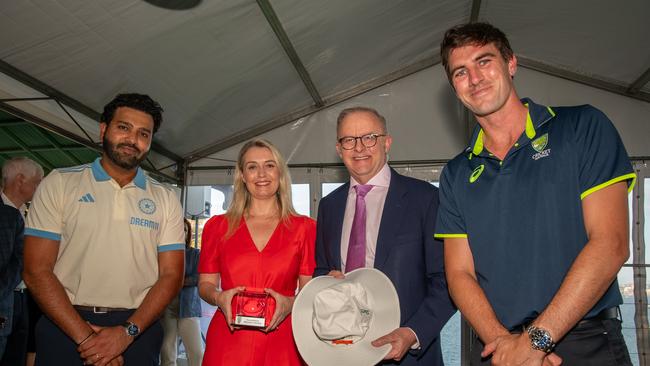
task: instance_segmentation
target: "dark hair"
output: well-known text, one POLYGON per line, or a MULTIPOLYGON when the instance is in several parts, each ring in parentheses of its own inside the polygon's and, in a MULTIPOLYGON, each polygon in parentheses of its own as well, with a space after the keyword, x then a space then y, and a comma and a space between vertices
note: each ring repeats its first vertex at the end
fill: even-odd
POLYGON ((492 42, 498 50, 505 61, 509 61, 513 56, 513 51, 505 34, 501 30, 488 23, 478 22, 454 26, 445 33, 440 49, 442 63, 448 76, 450 75, 449 64, 448 65, 450 53, 455 49, 469 45, 483 46, 492 42))
POLYGON ((350 114, 358 112, 362 112, 369 113, 375 116, 379 122, 380 122, 385 133, 387 132, 387 128, 386 121, 385 117, 376 110, 369 107, 357 106, 355 107, 347 108, 341 111, 337 119, 337 134, 343 120, 350 114))
POLYGON ((113 118, 116 110, 120 107, 126 107, 138 110, 148 114, 152 117, 154 124, 153 133, 156 133, 162 122, 162 114, 163 110, 159 103, 155 101, 147 95, 134 93, 126 93, 124 94, 119 94, 110 102, 105 106, 101 116, 100 121, 104 123, 109 124, 113 118))

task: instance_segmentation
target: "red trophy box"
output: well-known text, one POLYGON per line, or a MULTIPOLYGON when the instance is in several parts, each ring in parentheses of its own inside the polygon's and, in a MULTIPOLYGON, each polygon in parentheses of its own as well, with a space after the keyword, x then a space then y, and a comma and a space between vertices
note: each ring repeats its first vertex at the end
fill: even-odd
POLYGON ((275 310, 275 299, 267 293, 260 289, 254 288, 246 288, 245 290, 237 294, 233 297, 231 305, 232 311, 233 325, 238 326, 260 328, 264 328, 268 326, 275 310))

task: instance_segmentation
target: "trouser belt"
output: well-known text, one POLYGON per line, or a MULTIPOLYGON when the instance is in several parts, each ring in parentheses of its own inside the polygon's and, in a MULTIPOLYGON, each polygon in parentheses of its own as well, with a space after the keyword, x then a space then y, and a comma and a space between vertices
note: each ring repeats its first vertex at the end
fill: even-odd
MULTIPOLYGON (((619 306, 615 306, 603 310, 597 314, 591 317, 583 319, 577 323, 575 327, 586 325, 599 321, 611 319, 621 319, 619 306)), ((525 323, 512 328, 511 332, 515 333, 519 333, 531 323, 525 323)))
POLYGON ((613 319, 619 319, 621 314, 619 306, 614 306, 616 307, 611 307, 603 310, 597 314, 592 317, 587 318, 580 321, 577 325, 583 325, 595 321, 613 319))
POLYGON ((90 306, 74 305, 74 308, 81 311, 84 311, 96 313, 102 314, 100 313, 118 312, 122 312, 134 310, 135 309, 121 308, 102 307, 98 306, 90 306))

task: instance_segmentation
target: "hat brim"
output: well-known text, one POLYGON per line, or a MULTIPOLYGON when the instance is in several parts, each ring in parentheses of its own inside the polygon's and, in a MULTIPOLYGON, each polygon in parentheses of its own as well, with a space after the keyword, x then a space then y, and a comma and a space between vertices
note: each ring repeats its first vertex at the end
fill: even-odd
POLYGON ((373 268, 361 268, 345 274, 345 279, 339 279, 329 276, 323 276, 312 279, 299 293, 295 299, 292 311, 292 325, 294 338, 298 349, 305 362, 311 366, 326 366, 330 365, 345 366, 353 366, 374 365, 381 361, 391 350, 390 343, 379 348, 371 345, 372 341, 389 333, 400 326, 400 311, 399 300, 395 289, 389 278, 380 271, 373 268), (373 317, 368 330, 364 338, 350 345, 340 346, 334 346, 320 340, 314 332, 312 327, 313 305, 316 294, 322 290, 344 281, 352 281, 362 284, 372 301, 373 307, 373 317))

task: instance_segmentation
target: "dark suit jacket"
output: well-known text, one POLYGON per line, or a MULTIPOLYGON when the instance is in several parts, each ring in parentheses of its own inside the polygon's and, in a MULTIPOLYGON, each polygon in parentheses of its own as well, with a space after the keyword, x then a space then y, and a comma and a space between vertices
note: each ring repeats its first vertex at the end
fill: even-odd
POLYGON ((13 297, 14 291, 13 291, 20 281, 23 267, 23 240, 24 222, 22 216, 18 210, 10 206, 3 204, 0 198, 0 316, 6 318, 6 322, 4 327, 0 329, 0 336, 7 336, 11 331, 11 323, 14 305, 13 297))
MULTIPOLYGON (((412 328, 419 338, 421 349, 407 353, 399 365, 443 365, 440 346, 439 332, 455 311, 449 296, 444 275, 443 243, 434 239, 434 229, 438 204, 438 190, 427 182, 400 175, 391 168, 391 179, 380 224, 374 267, 380 270, 390 278, 396 288, 400 302, 401 312, 401 325, 412 328)), ((349 187, 347 183, 320 200, 317 220, 316 265, 314 276, 326 275, 330 270, 340 270, 340 247, 342 226, 349 187)), ((381 365, 398 364, 393 362, 386 362, 381 365)))

